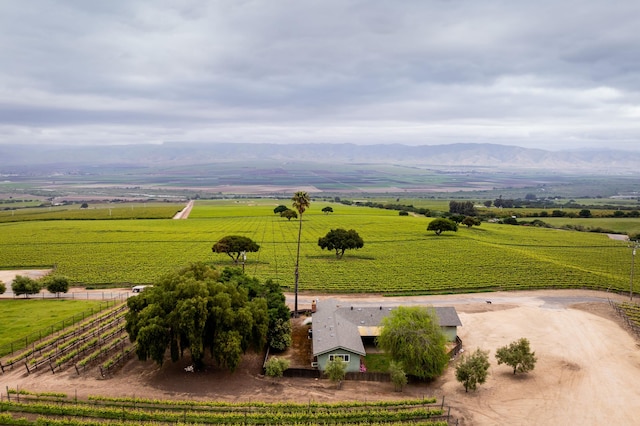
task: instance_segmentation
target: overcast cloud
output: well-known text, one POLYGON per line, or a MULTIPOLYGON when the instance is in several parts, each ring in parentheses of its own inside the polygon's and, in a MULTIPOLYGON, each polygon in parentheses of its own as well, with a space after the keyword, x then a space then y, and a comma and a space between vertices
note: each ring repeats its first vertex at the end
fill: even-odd
POLYGON ((400 143, 408 145, 484 142, 550 149, 599 148, 640 149, 640 2, 636 0, 507 0, 377 1, 317 0, 138 1, 132 0, 76 1, 0 0, 0 143, 49 143, 100 144, 189 142, 355 143, 359 144, 400 143))

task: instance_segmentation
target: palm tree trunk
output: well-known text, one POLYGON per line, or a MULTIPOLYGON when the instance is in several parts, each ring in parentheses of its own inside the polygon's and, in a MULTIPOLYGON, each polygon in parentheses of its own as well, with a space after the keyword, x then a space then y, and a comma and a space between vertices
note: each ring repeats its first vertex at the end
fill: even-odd
POLYGON ((295 272, 294 296, 294 318, 298 318, 298 293, 299 271, 300 245, 301 241, 302 218, 302 214, 300 214, 299 229, 297 247, 297 252, 295 272))

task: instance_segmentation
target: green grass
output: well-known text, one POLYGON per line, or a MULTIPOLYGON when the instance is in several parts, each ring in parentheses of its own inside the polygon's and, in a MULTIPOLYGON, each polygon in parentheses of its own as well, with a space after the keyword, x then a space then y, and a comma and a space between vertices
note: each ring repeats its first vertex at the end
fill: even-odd
POLYGON ((368 372, 381 372, 385 373, 389 371, 389 365, 391 360, 389 355, 382 353, 368 353, 365 358, 365 364, 368 372))
MULTIPOLYGON (((83 312, 90 313, 91 311, 96 312, 105 304, 100 301, 91 301, 51 299, 0 299, 0 336, 0 357, 8 353, 7 346, 11 343, 43 330, 43 336, 50 334, 51 329, 57 330, 65 319, 66 327, 70 325, 69 319, 75 315, 80 319, 83 312)), ((29 339, 30 343, 34 339, 29 339)))
MULTIPOLYGON (((615 241, 601 234, 483 223, 480 227, 466 228, 439 236, 425 230, 431 218, 412 216, 400 217, 397 211, 343 205, 317 201, 303 216, 300 268, 300 287, 301 291, 407 293, 417 294, 528 288, 591 288, 629 290, 630 250, 625 242, 615 241), (322 251, 317 244, 318 238, 337 227, 357 230, 366 243, 363 249, 346 252, 344 259, 336 259, 332 252, 322 251), (333 206, 334 213, 327 215, 320 211, 326 205, 333 206)), ((248 236, 261 245, 260 252, 248 254, 245 270, 249 275, 274 280, 285 288, 291 288, 293 284, 298 228, 298 220, 287 221, 272 213, 278 204, 290 205, 290 200, 261 200, 198 201, 189 220, 57 221, 29 222, 0 224, 0 269, 57 265, 58 271, 76 283, 91 285, 127 285, 152 282, 162 274, 195 261, 209 262, 220 269, 232 265, 227 255, 211 253, 211 246, 220 238, 233 234, 248 236)))

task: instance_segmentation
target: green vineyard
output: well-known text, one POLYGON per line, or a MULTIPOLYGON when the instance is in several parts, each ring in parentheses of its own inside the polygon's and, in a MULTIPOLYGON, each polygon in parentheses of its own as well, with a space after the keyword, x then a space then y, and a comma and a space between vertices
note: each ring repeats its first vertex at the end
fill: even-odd
POLYGON ((69 398, 64 394, 35 393, 22 390, 9 389, 6 396, 0 402, 0 423, 8 425, 120 425, 201 424, 236 425, 386 425, 390 426, 410 424, 415 425, 447 426, 449 417, 443 404, 438 405, 434 399, 369 402, 317 403, 234 403, 158 400, 94 397, 84 401, 69 398), (28 420, 36 415, 37 420, 28 420))
POLYGON ((28 375, 44 371, 55 373, 66 369, 75 368, 76 373, 80 374, 102 362, 97 368, 101 375, 122 360, 125 353, 129 354, 133 347, 129 341, 125 328, 125 314, 127 310, 127 305, 121 302, 74 325, 65 328, 56 333, 47 336, 23 349, 10 354, 0 361, 0 368, 5 371, 23 367, 28 375))
MULTIPOLYGON (((431 218, 420 216, 401 216, 395 211, 328 203, 317 201, 303 216, 300 267, 300 289, 327 292, 376 292, 390 294, 438 293, 543 288, 579 288, 628 291, 631 257, 627 242, 610 239, 602 234, 487 223, 438 236, 425 230, 431 218), (355 229, 366 243, 361 250, 347 252, 343 259, 336 259, 335 255, 318 247, 318 238, 335 228, 355 229), (323 214, 321 208, 331 205, 335 213, 323 214)), ((39 221, 0 224, 0 269, 54 267, 80 286, 124 286, 151 283, 164 273, 195 261, 208 262, 219 268, 235 266, 225 254, 212 254, 210 246, 225 235, 244 235, 261 245, 258 253, 248 253, 245 269, 248 274, 263 280, 271 279, 290 290, 293 283, 299 221, 284 219, 272 213, 277 204, 290 204, 289 200, 197 201, 189 220, 39 221)))

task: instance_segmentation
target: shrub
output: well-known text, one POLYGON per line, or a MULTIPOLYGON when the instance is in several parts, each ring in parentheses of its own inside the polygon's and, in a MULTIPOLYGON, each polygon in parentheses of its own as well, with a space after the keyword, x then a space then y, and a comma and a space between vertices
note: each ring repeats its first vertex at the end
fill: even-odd
POLYGON ((289 367, 289 361, 285 359, 275 357, 271 357, 265 364, 265 374, 270 377, 278 378, 283 376, 284 371, 289 367))

